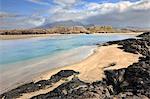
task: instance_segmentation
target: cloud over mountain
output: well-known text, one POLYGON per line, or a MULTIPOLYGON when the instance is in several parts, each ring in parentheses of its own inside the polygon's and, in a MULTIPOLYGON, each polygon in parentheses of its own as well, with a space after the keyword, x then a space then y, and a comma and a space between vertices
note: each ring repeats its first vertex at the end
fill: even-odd
POLYGON ((84 5, 81 11, 81 9, 76 9, 72 7, 71 7, 68 9, 58 6, 60 7, 54 7, 52 11, 54 11, 52 16, 50 20, 60 21, 65 20, 78 20, 83 21, 87 23, 97 24, 102 25, 100 24, 109 25, 126 26, 130 25, 134 26, 139 25, 144 27, 145 26, 150 26, 150 17, 149 19, 150 13, 150 1, 148 0, 143 0, 135 2, 126 1, 122 1, 115 3, 92 3, 84 2, 84 5))
MULTIPOLYGON (((33 27, 39 26, 43 24, 51 23, 57 21, 66 21, 68 20, 79 21, 83 23, 93 24, 100 25, 110 25, 123 27, 128 26, 129 26, 150 27, 150 17, 149 19, 150 13, 150 0, 137 0, 131 1, 125 0, 127 1, 122 1, 118 0, 118 2, 110 2, 110 0, 105 0, 105 2, 97 2, 94 0, 93 1, 87 0, 27 0, 35 4, 44 6, 42 5, 48 6, 48 8, 43 11, 39 11, 39 14, 36 16, 32 16, 35 14, 33 13, 32 12, 31 16, 26 16, 22 17, 22 16, 17 19, 17 17, 14 17, 15 20, 19 20, 19 18, 21 23, 22 19, 29 28, 30 24, 32 28, 33 27), (47 4, 51 4, 51 6, 45 5, 47 4), (46 13, 46 17, 45 15, 46 13)), ((6 23, 2 26, 4 27, 6 26, 7 28, 7 21, 11 19, 10 23, 12 22, 13 24, 12 16, 9 14, 10 15, 4 18, 3 16, 3 20, 6 23)), ((18 23, 14 22, 14 25, 16 28, 15 24, 19 24, 19 21, 18 23)), ((0 19, 4 14, 2 15, 0 12, 0 19)), ((23 24, 22 27, 24 27, 23 24)))

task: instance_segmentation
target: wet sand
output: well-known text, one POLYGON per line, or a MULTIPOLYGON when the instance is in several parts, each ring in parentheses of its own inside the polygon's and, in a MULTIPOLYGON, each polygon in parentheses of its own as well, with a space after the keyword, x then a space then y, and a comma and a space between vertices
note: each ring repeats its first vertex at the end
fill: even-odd
POLYGON ((138 62, 139 58, 141 55, 129 53, 125 52, 117 47, 120 47, 117 45, 110 45, 108 46, 103 46, 96 49, 93 54, 84 60, 75 64, 67 66, 52 70, 44 74, 41 78, 44 79, 49 79, 50 76, 56 73, 61 70, 74 70, 80 72, 79 76, 79 80, 80 79, 86 82, 91 82, 95 81, 100 80, 104 77, 103 73, 104 69, 116 69, 125 68, 132 64, 136 62, 138 62), (111 65, 112 63, 116 63, 116 65, 112 67, 109 67, 110 63, 111 65))
MULTIPOLYGON (((96 47, 90 48, 92 47, 87 47, 79 49, 75 51, 67 52, 70 54, 60 55, 58 56, 60 57, 50 58, 47 57, 43 59, 38 59, 31 61, 23 63, 14 64, 14 65, 11 64, 12 69, 11 67, 6 73, 3 69, 0 70, 1 74, 0 79, 0 85, 2 85, 4 86, 1 86, 0 93, 16 87, 25 83, 32 81, 36 81, 44 79, 49 79, 50 76, 56 73, 61 70, 69 69, 73 70, 78 71, 80 72, 79 77, 82 80, 87 82, 91 82, 95 81, 100 80, 104 77, 103 73, 104 69, 114 69, 125 68, 135 62, 137 62, 140 55, 138 55, 130 53, 125 52, 118 48, 117 49, 118 45, 115 45, 111 46, 103 46, 98 48, 93 52, 93 48, 97 48, 96 47), (113 67, 108 67, 108 66, 113 63, 115 63, 117 64, 113 67), (23 68, 18 68, 21 64, 23 68), (73 64, 74 65, 69 65, 69 64, 73 64), (32 69, 32 73, 31 71, 32 69)), ((106 34, 96 34, 99 35, 116 35, 119 33, 108 33, 106 34)), ((129 33, 132 35, 139 35, 136 33, 129 33)), ((52 36, 56 36, 59 34, 55 34, 52 36)), ((127 33, 122 33, 123 35, 127 33)))
MULTIPOLYGON (((45 73, 44 73, 37 78, 35 78, 35 81, 43 80, 48 79, 53 75, 60 71, 61 70, 74 70, 80 72, 80 74, 78 76, 80 80, 91 83, 92 82, 100 80, 105 77, 104 74, 104 70, 113 69, 117 69, 126 68, 130 65, 136 62, 138 62, 139 58, 141 55, 129 53, 122 50, 118 48, 120 46, 116 45, 108 45, 110 46, 105 46, 99 47, 96 49, 92 55, 80 62, 75 63, 75 64, 62 67, 57 68, 49 71, 45 73), (116 65, 114 66, 109 67, 111 63, 116 63, 116 65)), ((46 93, 52 90, 57 87, 63 83, 65 82, 63 81, 59 81, 59 82, 53 85, 52 87, 44 89, 30 93, 22 94, 24 95, 19 98, 24 99, 29 98, 34 96, 37 95, 46 93)))

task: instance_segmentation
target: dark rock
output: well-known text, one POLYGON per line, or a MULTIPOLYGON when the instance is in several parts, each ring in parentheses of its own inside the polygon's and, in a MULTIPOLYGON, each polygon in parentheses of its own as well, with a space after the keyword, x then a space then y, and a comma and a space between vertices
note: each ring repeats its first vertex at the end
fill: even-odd
MULTIPOLYGON (((116 44, 123 45, 120 48, 127 52, 138 54, 140 54, 144 55, 138 59, 140 60, 136 63, 134 63, 127 68, 120 69, 116 70, 108 70, 104 71, 106 78, 105 78, 101 81, 99 81, 91 83, 86 83, 75 77, 70 81, 62 84, 50 92, 46 93, 47 94, 42 94, 32 97, 32 99, 89 99, 93 98, 100 99, 115 99, 113 98, 122 99, 149 99, 150 97, 150 37, 150 33, 148 32, 138 36, 141 38, 132 39, 128 39, 124 40, 107 42, 106 45, 116 44)), ((45 87, 43 86, 50 86, 51 84, 56 82, 63 78, 65 78, 78 73, 72 70, 63 70, 52 76, 49 80, 46 80, 40 81, 36 83, 31 82, 31 83, 21 86, 2 95, 5 96, 5 99, 10 99, 14 97, 19 97, 22 93, 31 92, 45 87)))
POLYGON ((117 41, 108 42, 104 44, 100 45, 101 46, 105 45, 118 44, 123 46, 120 48, 127 52, 138 54, 139 53, 143 55, 143 57, 140 57, 138 62, 131 65, 127 68, 120 69, 116 70, 106 70, 105 72, 106 78, 101 81, 94 82, 90 84, 87 84, 83 82, 81 84, 81 81, 79 79, 74 81, 74 80, 71 81, 61 85, 52 91, 46 94, 33 97, 33 99, 41 99, 45 98, 54 99, 85 99, 89 98, 106 99, 111 99, 115 98, 124 99, 137 99, 150 98, 150 49, 149 51, 150 45, 150 40, 149 33, 143 33, 145 34, 138 36, 142 38, 138 39, 129 39, 117 41), (78 87, 74 87, 77 83, 78 87))
POLYGON ((121 90, 120 85, 123 83, 124 79, 125 69, 121 69, 117 70, 108 70, 104 71, 106 76, 106 81, 108 85, 112 85, 114 90, 114 94, 116 94, 120 92, 121 90))
POLYGON ((87 85, 87 84, 81 81, 77 78, 73 78, 70 82, 63 83, 63 84, 57 87, 57 88, 50 92, 46 94, 42 94, 34 97, 31 99, 46 99, 53 98, 57 98, 60 99, 58 98, 62 99, 68 94, 74 93, 76 92, 72 92, 76 89, 76 90, 84 86, 85 88, 87 85))
POLYGON ((16 98, 20 97, 23 93, 27 93, 37 91, 41 89, 45 89, 44 88, 52 86, 52 83, 55 83, 64 78, 66 78, 75 74, 77 74, 80 72, 76 72, 72 70, 62 70, 56 74, 52 76, 51 77, 49 80, 43 80, 33 83, 35 82, 33 82, 26 84, 23 85, 11 90, 7 92, 2 94, 1 96, 0 94, 0 97, 6 97, 3 99, 9 99, 16 98))
POLYGON ((116 42, 110 42, 108 43, 112 44, 116 43, 124 46, 121 48, 128 52, 135 53, 139 53, 143 55, 143 57, 140 57, 140 58, 139 62, 135 63, 131 65, 127 68, 126 69, 112 70, 105 71, 106 79, 108 85, 112 85, 114 90, 114 94, 117 94, 114 96, 121 97, 126 97, 127 99, 127 92, 131 93, 134 95, 129 97, 131 98, 140 97, 146 97, 150 98, 150 48, 150 33, 145 33, 142 35, 139 36, 143 38, 149 38, 147 39, 129 39, 116 42), (126 94, 122 94, 123 91, 126 94), (140 96, 135 96, 138 95, 140 96))
POLYGON ((76 72, 72 70, 62 70, 56 74, 52 76, 51 75, 50 81, 53 83, 58 82, 60 79, 69 77, 70 76, 74 74, 79 74, 79 72, 76 72))
POLYGON ((145 37, 150 38, 150 32, 146 32, 142 34, 137 36, 138 37, 145 37))

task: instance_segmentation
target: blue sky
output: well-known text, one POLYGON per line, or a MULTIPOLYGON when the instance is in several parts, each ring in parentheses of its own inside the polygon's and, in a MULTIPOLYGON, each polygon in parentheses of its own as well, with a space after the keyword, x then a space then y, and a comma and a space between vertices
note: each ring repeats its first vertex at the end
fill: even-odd
POLYGON ((1 11, 11 13, 25 14, 26 16, 26 14, 29 15, 34 13, 38 11, 39 10, 44 10, 48 9, 50 5, 46 6, 44 5, 38 4, 31 2, 30 2, 27 0, 0 0, 1 2, 1 11))
POLYGON ((148 18, 150 15, 150 0, 0 0, 0 5, 1 3, 0 10, 0 25, 1 23, 0 29, 5 29, 26 28, 30 28, 57 21, 61 21, 70 20, 79 21, 83 23, 100 25, 104 25, 125 26, 129 26, 150 27, 150 19, 148 18))
MULTIPOLYGON (((41 1, 47 3, 49 4, 44 4, 36 3, 32 2, 32 0, 31 1, 30 3, 30 0, 0 0, 1 4, 1 11, 12 13, 28 14, 31 14, 38 11, 39 10, 46 10, 50 8, 53 4, 52 0, 42 0, 41 1)), ((102 3, 105 2, 114 2, 112 3, 118 2, 123 0, 85 0, 83 1, 90 2, 102 3)), ((129 0, 132 1, 139 1, 137 0, 129 0)), ((36 1, 40 1, 41 0, 39 0, 36 1)))

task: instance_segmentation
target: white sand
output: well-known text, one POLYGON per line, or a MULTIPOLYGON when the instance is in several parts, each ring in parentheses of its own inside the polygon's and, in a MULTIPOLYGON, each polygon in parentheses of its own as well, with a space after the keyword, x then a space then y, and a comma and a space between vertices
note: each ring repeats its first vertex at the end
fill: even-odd
MULTIPOLYGON (((87 82, 93 82, 98 80, 102 80, 101 79, 106 76, 104 76, 104 70, 109 69, 115 69, 126 68, 130 65, 138 61, 140 55, 136 54, 129 53, 125 52, 117 47, 119 46, 117 45, 112 45, 108 46, 104 46, 100 47, 90 56, 84 60, 75 64, 58 68, 47 72, 40 76, 42 78, 36 78, 37 82, 39 80, 46 79, 50 79, 48 78, 55 74, 61 70, 73 70, 78 71, 81 73, 78 75, 79 79, 80 79, 87 82), (107 67, 112 63, 114 63, 115 61, 116 65, 112 67, 107 67)), ((64 82, 60 81, 59 82, 53 85, 52 87, 40 90, 35 92, 29 93, 24 94, 20 99, 24 99, 35 96, 37 95, 46 93, 52 90, 64 82)))
POLYGON ((125 68, 132 64, 136 62, 138 62, 139 58, 140 55, 136 54, 129 53, 125 52, 122 50, 118 48, 117 49, 118 45, 112 45, 108 46, 103 46, 98 48, 91 56, 80 62, 69 66, 67 66, 50 71, 43 75, 43 79, 47 79, 52 75, 56 73, 61 70, 71 69, 72 70, 78 71, 80 72, 79 77, 82 80, 87 82, 91 82, 95 81, 100 80, 104 77, 104 68, 106 69, 116 69, 125 68), (115 61, 116 65, 112 67, 106 68, 105 67, 109 66, 112 62, 113 64, 115 61))

